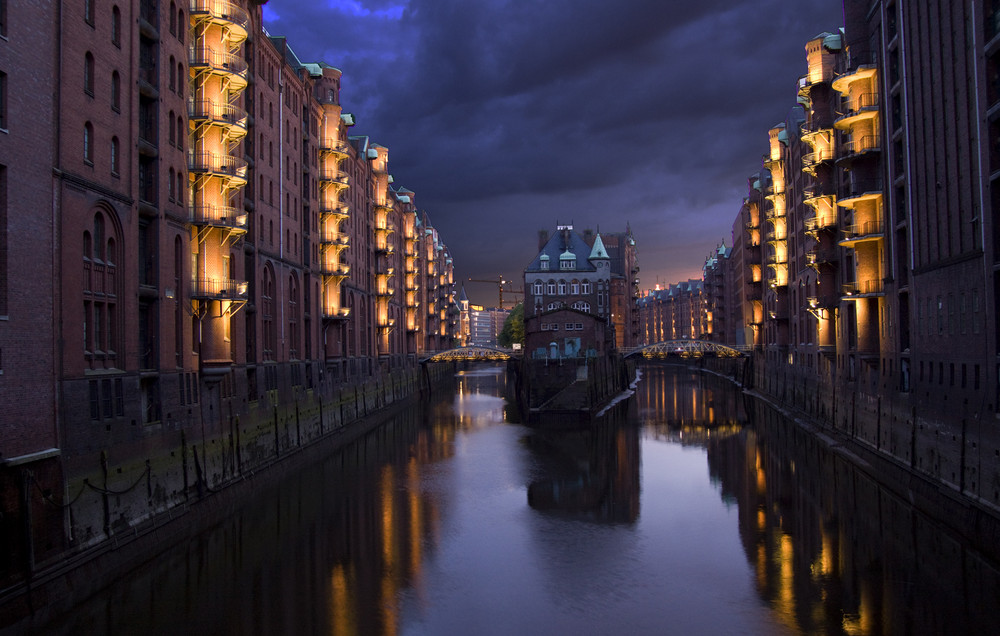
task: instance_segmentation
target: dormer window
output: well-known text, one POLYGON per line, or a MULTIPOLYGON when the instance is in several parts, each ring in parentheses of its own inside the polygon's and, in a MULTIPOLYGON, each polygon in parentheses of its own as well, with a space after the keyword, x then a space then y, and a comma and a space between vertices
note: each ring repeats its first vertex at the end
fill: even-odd
POLYGON ((575 269, 575 261, 565 260, 565 259, 560 261, 560 270, 571 270, 575 269))

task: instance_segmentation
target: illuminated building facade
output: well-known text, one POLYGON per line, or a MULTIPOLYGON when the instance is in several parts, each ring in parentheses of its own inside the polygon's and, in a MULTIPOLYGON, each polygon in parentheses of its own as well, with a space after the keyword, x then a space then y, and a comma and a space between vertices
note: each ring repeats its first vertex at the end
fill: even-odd
POLYGON ((734 257, 730 261, 745 325, 745 341, 763 352, 756 382, 867 445, 987 505, 1000 507, 1000 433, 990 423, 1000 407, 1000 339, 996 308, 1000 287, 1000 225, 997 221, 1000 126, 992 115, 1000 96, 990 79, 1000 67, 1000 4, 989 2, 953 3, 846 0, 844 30, 817 35, 805 45, 807 73, 797 82, 797 104, 787 119, 768 132, 768 152, 734 223, 734 257), (758 296, 757 242, 763 246, 763 288, 758 296))
POLYGON ((525 309, 526 316, 556 309, 564 306, 595 315, 606 320, 611 321, 612 306, 610 298, 611 284, 611 259, 604 245, 600 235, 595 236, 592 243, 588 244, 584 237, 575 232, 572 225, 559 225, 551 237, 545 230, 539 234, 539 251, 524 271, 525 309))
POLYGON ((98 513, 102 496, 85 486, 151 471, 150 492, 140 500, 118 499, 122 527, 183 502, 194 479, 224 483, 254 463, 324 433, 331 413, 322 408, 346 388, 410 370, 419 354, 451 345, 457 328, 451 256, 437 232, 414 206, 414 192, 391 185, 387 149, 349 132, 355 120, 340 107, 341 72, 327 64, 300 62, 286 40, 264 32, 260 2, 216 0, 86 0, 61 6, 3 3, 0 49, 0 395, 5 411, 0 434, 0 491, 10 529, 32 518, 39 534, 1 531, 14 555, 90 546, 115 532, 98 513), (81 492, 71 518, 46 499, 81 492), (265 442, 265 426, 285 427, 265 442), (21 501, 28 479, 35 496, 21 501), (289 420, 302 432, 286 433, 289 420))
POLYGON ((676 339, 700 339, 706 332, 706 324, 707 316, 703 280, 689 280, 675 284, 671 284, 665 289, 657 289, 651 290, 639 300, 637 306, 640 328, 640 339, 636 346, 641 346, 676 339))

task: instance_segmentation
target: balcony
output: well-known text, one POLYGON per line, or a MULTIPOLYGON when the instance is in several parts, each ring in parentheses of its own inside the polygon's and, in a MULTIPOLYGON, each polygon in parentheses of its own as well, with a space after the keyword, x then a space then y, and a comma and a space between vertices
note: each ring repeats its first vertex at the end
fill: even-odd
POLYGON ((821 267, 825 265, 831 265, 835 263, 840 259, 836 249, 815 247, 806 251, 806 260, 808 265, 818 270, 821 267))
POLYGON ((815 296, 811 296, 806 299, 810 309, 834 309, 839 305, 840 297, 834 294, 820 294, 815 296))
POLYGON ((342 158, 349 156, 349 145, 346 141, 333 138, 325 138, 319 141, 319 147, 321 151, 330 153, 338 156, 342 158))
POLYGON ((852 161, 863 155, 880 152, 881 150, 880 136, 876 135, 865 135, 856 139, 852 139, 846 142, 841 145, 841 153, 837 160, 840 163, 852 161))
POLYGON ((832 199, 834 194, 826 192, 827 186, 823 184, 814 184, 803 189, 803 203, 815 208, 823 200, 827 200, 832 207, 832 199))
POLYGON ((211 100, 200 100, 188 99, 188 112, 190 119, 198 121, 207 121, 227 128, 231 135, 235 132, 240 137, 244 136, 247 131, 248 114, 243 108, 229 104, 217 103, 211 100))
POLYGON ((787 255, 773 253, 767 255, 766 260, 767 264, 775 266, 779 265, 783 265, 787 263, 787 255))
POLYGON ((880 220, 876 221, 870 221, 860 224, 849 226, 843 229, 843 237, 839 242, 840 246, 851 247, 861 242, 879 240, 884 237, 884 222, 880 220))
POLYGON ((323 308, 322 315, 323 319, 337 321, 347 320, 350 316, 350 308, 342 307, 336 308, 323 308))
POLYGON ((338 202, 334 204, 325 205, 320 208, 320 214, 338 218, 339 219, 346 219, 349 215, 349 205, 338 202))
POLYGON ((341 263, 322 263, 320 267, 321 272, 323 275, 341 278, 345 278, 349 275, 350 269, 349 265, 341 263))
POLYGON ((868 280, 846 283, 842 285, 842 298, 846 300, 879 296, 883 295, 884 291, 884 285, 881 279, 868 280))
POLYGON ((333 168, 323 168, 318 171, 318 178, 320 182, 338 187, 347 187, 349 184, 350 178, 348 174, 342 170, 333 168))
POLYGON ((245 232, 247 228, 248 215, 237 208, 223 206, 204 205, 189 207, 189 214, 190 222, 195 225, 224 228, 245 232))
POLYGON ((848 51, 848 55, 843 57, 838 76, 832 81, 832 88, 842 94, 847 94, 852 83, 864 80, 873 80, 877 72, 877 55, 869 51, 864 51, 855 53, 848 51))
POLYGON ((247 63, 240 55, 232 53, 219 51, 206 47, 197 47, 191 46, 189 50, 189 66, 197 71, 211 71, 238 85, 239 90, 247 86, 247 63))
POLYGON ((813 174, 815 173, 815 169, 820 163, 831 161, 833 158, 832 152, 828 149, 826 150, 816 151, 804 154, 801 159, 802 161, 803 170, 808 173, 813 174))
POLYGON ((212 153, 202 153, 188 152, 188 168, 190 172, 204 175, 224 177, 239 181, 245 185, 248 163, 243 159, 229 155, 223 155, 212 153))
POLYGON ((855 123, 867 119, 872 119, 878 115, 879 103, 879 97, 878 93, 861 93, 852 99, 848 105, 848 110, 840 115, 834 122, 835 127, 842 130, 848 130, 855 123))
POLYGON ((342 234, 338 231, 334 230, 328 230, 320 234, 319 241, 321 245, 332 245, 338 247, 350 247, 351 243, 351 239, 346 234, 342 234))
POLYGON ((240 281, 232 279, 214 278, 195 278, 192 282, 191 298, 198 300, 232 300, 237 301, 246 300, 248 285, 247 281, 240 281))
POLYGON ((853 208, 857 203, 867 200, 873 200, 881 197, 882 193, 882 182, 878 179, 871 179, 869 180, 861 180, 850 182, 843 184, 838 200, 838 205, 847 208, 853 208))
POLYGON ((236 43, 244 41, 247 37, 250 24, 250 17, 247 11, 235 3, 228 0, 190 0, 189 9, 190 16, 197 21, 209 20, 218 24, 225 26, 229 29, 229 41, 236 43))
POLYGON ((386 284, 384 285, 379 285, 377 291, 377 295, 381 297, 392 297, 395 293, 395 287, 392 285, 386 284))
POLYGON ((833 230, 836 226, 836 217, 833 215, 825 216, 818 216, 804 220, 804 233, 815 236, 819 232, 823 230, 833 230))
POLYGON ((376 242, 375 251, 380 254, 389 255, 394 254, 395 248, 391 243, 386 240, 377 240, 376 242))

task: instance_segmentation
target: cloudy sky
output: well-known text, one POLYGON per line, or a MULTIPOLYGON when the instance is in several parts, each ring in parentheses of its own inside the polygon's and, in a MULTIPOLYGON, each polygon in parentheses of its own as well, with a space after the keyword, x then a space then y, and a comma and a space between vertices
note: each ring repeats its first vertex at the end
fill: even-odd
MULTIPOLYGON (((395 184, 415 191, 417 204, 428 212, 454 257, 457 280, 515 278, 536 253, 538 231, 571 221, 578 230, 622 231, 628 223, 638 240, 642 288, 699 276, 706 256, 723 239, 730 245, 732 224, 746 190, 747 176, 760 169, 770 127, 781 121, 795 104, 796 80, 805 73, 804 43, 822 31, 835 31, 843 22, 839 0, 430 0, 269 0, 263 9, 268 33, 285 36, 301 61, 324 61, 343 70, 342 104, 358 121, 353 131, 387 147, 395 184)), ((473 283, 465 286, 473 302, 496 305, 496 287, 473 283)))

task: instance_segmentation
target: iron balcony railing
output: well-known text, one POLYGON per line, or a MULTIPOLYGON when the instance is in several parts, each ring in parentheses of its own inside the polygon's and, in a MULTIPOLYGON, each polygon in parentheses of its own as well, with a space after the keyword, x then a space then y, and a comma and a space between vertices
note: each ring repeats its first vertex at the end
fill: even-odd
POLYGON ((194 278, 192 282, 192 298, 199 299, 223 299, 238 300, 245 299, 247 295, 248 283, 245 281, 221 278, 194 278))
POLYGON ((865 135, 859 138, 850 140, 842 144, 841 148, 843 152, 842 156, 848 156, 855 155, 867 152, 875 152, 881 150, 880 136, 876 135, 865 135))
POLYGON ((225 206, 205 205, 189 206, 189 218, 193 224, 206 225, 239 229, 247 229, 248 215, 237 208, 225 206))
POLYGON ((834 227, 836 224, 836 218, 832 216, 819 216, 804 220, 804 228, 806 232, 814 232, 820 230, 834 227))
POLYGON ((342 307, 337 308, 323 308, 323 319, 341 320, 346 319, 350 316, 350 308, 342 307))
POLYGON ((345 186, 349 184, 350 178, 348 174, 342 170, 333 168, 321 168, 318 172, 318 179, 323 182, 333 183, 345 186))
POLYGON ((247 127, 248 113, 242 108, 229 104, 219 103, 205 99, 200 100, 188 99, 188 112, 191 119, 201 120, 205 119, 238 127, 245 131, 247 127))
POLYGON ((853 225, 844 228, 844 238, 853 238, 865 236, 881 235, 884 234, 884 223, 880 220, 875 220, 853 225))
POLYGON ((344 277, 348 276, 350 269, 349 265, 341 263, 323 263, 321 266, 321 272, 323 275, 344 277))
POLYGON ((325 231, 321 234, 320 243, 328 245, 345 246, 349 246, 349 236, 338 232, 339 231, 325 231))
POLYGON ((842 201, 867 195, 878 194, 882 192, 882 182, 878 179, 849 181, 842 184, 839 199, 842 201))
POLYGON ((884 285, 882 279, 872 279, 870 280, 859 281, 844 283, 842 287, 843 296, 847 297, 856 296, 876 295, 884 293, 884 285))
POLYGON ((325 138, 319 141, 319 146, 321 150, 327 151, 339 154, 345 155, 349 154, 349 145, 346 141, 334 138, 325 138))
POLYGON ((188 167, 190 171, 198 173, 207 173, 231 176, 245 179, 248 164, 246 160, 229 155, 203 152, 188 152, 188 167))
POLYGON ((327 215, 341 217, 349 217, 349 206, 338 202, 338 203, 321 207, 320 212, 323 215, 327 215))
POLYGON ((217 71, 239 76, 244 78, 248 69, 247 62, 240 55, 227 52, 217 51, 208 47, 200 47, 190 46, 189 51, 189 64, 194 67, 202 67, 207 66, 217 71))
POLYGON ((248 28, 250 24, 250 18, 249 13, 237 4, 228 0, 190 0, 190 10, 191 14, 208 14, 217 19, 233 23, 243 28, 244 30, 248 28))

